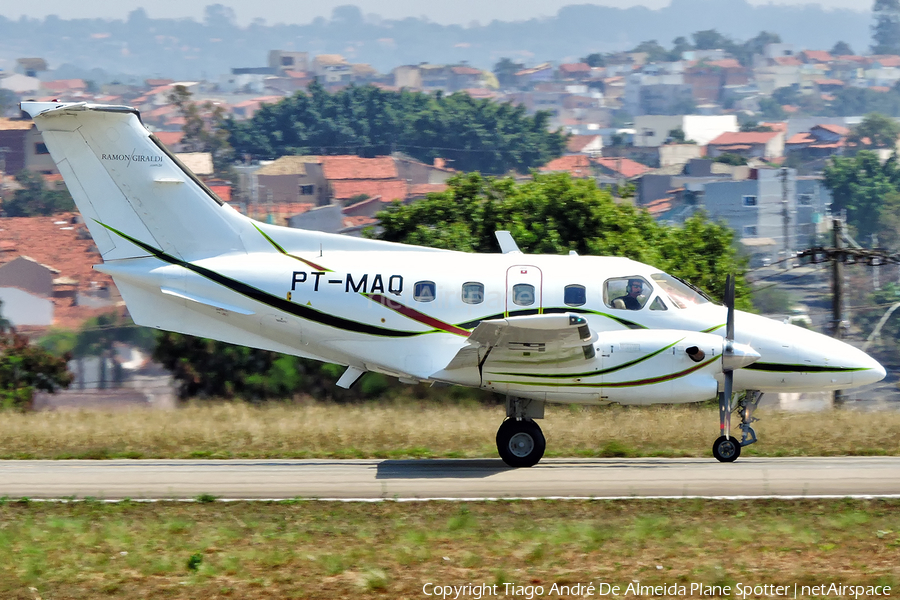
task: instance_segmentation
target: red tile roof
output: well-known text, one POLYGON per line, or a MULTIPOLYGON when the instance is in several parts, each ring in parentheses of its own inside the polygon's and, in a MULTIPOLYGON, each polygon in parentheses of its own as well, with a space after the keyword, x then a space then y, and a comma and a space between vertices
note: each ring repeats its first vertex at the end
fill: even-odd
POLYGON ((45 81, 41 83, 41 87, 45 90, 60 93, 79 90, 85 90, 87 86, 84 80, 80 79, 65 79, 61 80, 45 81))
POLYGON ((391 181, 358 179, 356 180, 336 180, 331 182, 334 198, 340 200, 346 200, 364 194, 371 197, 380 196, 383 203, 395 200, 405 200, 407 195, 407 185, 405 181, 395 180, 391 181))
POLYGON ((850 129, 844 126, 832 124, 819 124, 814 126, 842 136, 846 136, 850 134, 850 129))
POLYGON ((797 144, 812 143, 816 141, 816 138, 806 131, 802 133, 798 133, 792 136, 786 142, 786 144, 797 144))
POLYGON ((739 69, 743 67, 738 60, 731 58, 725 59, 713 61, 709 61, 705 64, 725 69, 739 69))
POLYGON ((483 74, 481 70, 475 68, 464 66, 456 66, 451 68, 451 70, 454 74, 461 75, 478 75, 483 74))
POLYGON ((650 168, 638 162, 627 158, 612 157, 606 158, 598 158, 593 160, 598 164, 614 172, 618 173, 627 178, 635 177, 644 173, 650 170, 650 168))
POLYGON ((838 79, 831 79, 826 78, 822 79, 818 79, 814 80, 814 84, 821 86, 827 85, 834 86, 843 86, 846 84, 842 80, 838 79))
POLYGON ((223 202, 227 202, 231 201, 231 185, 222 184, 224 185, 209 185, 210 190, 214 192, 223 202))
POLYGON ((896 55, 875 55, 868 58, 871 65, 876 61, 885 67, 896 67, 900 66, 900 56, 896 55))
POLYGON ((362 216, 349 216, 343 218, 343 224, 345 228, 360 227, 377 223, 378 221, 374 217, 362 216))
MULTIPOLYGON (((75 280, 77 289, 83 292, 98 288, 112 287, 112 280, 109 276, 94 270, 93 265, 103 262, 83 224, 71 224, 71 220, 78 213, 62 213, 49 217, 11 218, 0 218, 0 250, 0 263, 4 264, 22 255, 28 256, 37 262, 59 270, 59 276, 75 280)), ((78 325, 81 320, 95 315, 98 311, 81 307, 71 307, 72 298, 54 298, 54 324, 70 327, 78 325)))
POLYGON ((589 157, 582 155, 567 155, 551 161, 540 168, 540 172, 567 172, 574 177, 581 178, 586 178, 592 175, 591 163, 589 157))
POLYGON ((580 62, 578 63, 572 63, 562 64, 559 66, 559 70, 565 73, 591 73, 591 67, 585 63, 580 62))
POLYGON ((773 61, 777 64, 781 66, 802 66, 803 63, 800 60, 793 56, 781 56, 773 58, 773 61))
POLYGON ((364 179, 368 180, 379 179, 394 179, 399 176, 393 159, 389 157, 363 158, 352 156, 323 156, 322 160, 324 177, 329 180, 349 180, 364 179))
POLYGON ((890 88, 886 86, 872 86, 868 88, 868 89, 872 91, 884 93, 889 92, 891 88, 890 88))
POLYGON ((594 135, 572 135, 567 142, 567 151, 573 153, 581 152, 589 143, 595 140, 599 136, 596 134, 594 135))
POLYGON ((801 52, 801 53, 807 61, 811 61, 815 62, 826 63, 831 62, 833 59, 829 52, 820 50, 805 50, 801 52))
POLYGON ((668 211, 672 208, 672 200, 668 198, 661 198, 648 203, 642 207, 655 217, 668 211))
POLYGON ((772 131, 770 132, 725 132, 709 142, 709 145, 721 146, 722 145, 747 144, 765 144, 781 132, 772 131))
POLYGON ((782 121, 783 122, 761 122, 760 125, 770 127, 773 131, 778 132, 782 132, 786 133, 788 124, 782 121))
POLYGON ((180 143, 184 135, 184 131, 159 131, 154 133, 155 137, 166 146, 174 146, 180 143))

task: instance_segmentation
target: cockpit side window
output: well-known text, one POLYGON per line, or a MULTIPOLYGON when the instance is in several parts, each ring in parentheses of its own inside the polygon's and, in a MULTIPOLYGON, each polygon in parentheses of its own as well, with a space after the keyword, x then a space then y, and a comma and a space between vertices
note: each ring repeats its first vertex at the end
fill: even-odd
POLYGON ((704 293, 683 281, 673 276, 663 273, 655 273, 650 276, 659 286, 664 294, 668 297, 677 308, 683 309, 707 303, 711 301, 704 293))
POLYGON ((608 279, 604 284, 603 289, 604 302, 608 308, 623 310, 639 310, 643 308, 653 293, 653 287, 645 278, 638 276, 625 277, 608 279))

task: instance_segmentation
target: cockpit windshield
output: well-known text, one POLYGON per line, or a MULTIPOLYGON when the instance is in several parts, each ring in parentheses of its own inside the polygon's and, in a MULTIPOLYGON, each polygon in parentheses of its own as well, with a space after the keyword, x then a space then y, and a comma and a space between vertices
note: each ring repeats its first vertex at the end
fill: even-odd
POLYGON ((711 299, 698 289, 683 281, 671 275, 663 273, 657 273, 650 276, 654 281, 658 283, 662 290, 671 300, 676 307, 683 309, 711 302, 711 299))

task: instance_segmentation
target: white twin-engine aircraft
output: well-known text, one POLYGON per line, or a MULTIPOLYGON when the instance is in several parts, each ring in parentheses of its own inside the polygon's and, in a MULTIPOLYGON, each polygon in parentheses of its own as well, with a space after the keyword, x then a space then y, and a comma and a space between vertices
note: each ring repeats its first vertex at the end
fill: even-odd
POLYGON ((545 439, 535 420, 543 417, 545 403, 638 404, 702 402, 719 394, 721 435, 712 448, 718 461, 735 461, 743 446, 756 442, 752 414, 763 392, 798 392, 841 389, 877 382, 886 375, 882 365, 848 344, 801 328, 733 310, 733 284, 729 282, 725 307, 717 304, 691 285, 650 266, 623 258, 585 256, 523 255, 507 232, 497 232, 502 253, 486 255, 432 249, 267 225, 247 218, 223 203, 143 126, 138 112, 130 107, 72 103, 23 102, 20 107, 34 119, 105 261, 94 268, 113 276, 135 323, 348 366, 337 385, 350 388, 367 370, 397 377, 402 381, 478 387, 507 395, 506 416, 497 433, 498 452, 507 465, 521 467, 536 465, 545 451, 545 439), (730 414, 741 414, 741 439, 730 435, 730 414))

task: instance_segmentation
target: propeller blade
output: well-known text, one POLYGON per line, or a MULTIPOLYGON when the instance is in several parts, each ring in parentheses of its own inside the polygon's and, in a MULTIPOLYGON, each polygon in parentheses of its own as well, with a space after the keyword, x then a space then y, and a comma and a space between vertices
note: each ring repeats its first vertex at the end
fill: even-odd
POLYGON ((734 340, 734 307, 735 285, 734 279, 730 273, 726 279, 725 302, 727 309, 726 332, 726 340, 734 340))
POLYGON ((726 435, 726 439, 730 437, 731 403, 734 377, 733 370, 725 367, 732 361, 730 359, 734 353, 734 300, 735 290, 734 279, 730 273, 726 279, 725 302, 727 310, 725 342, 723 348, 723 364, 724 388, 719 398, 720 427, 721 435, 726 435))

